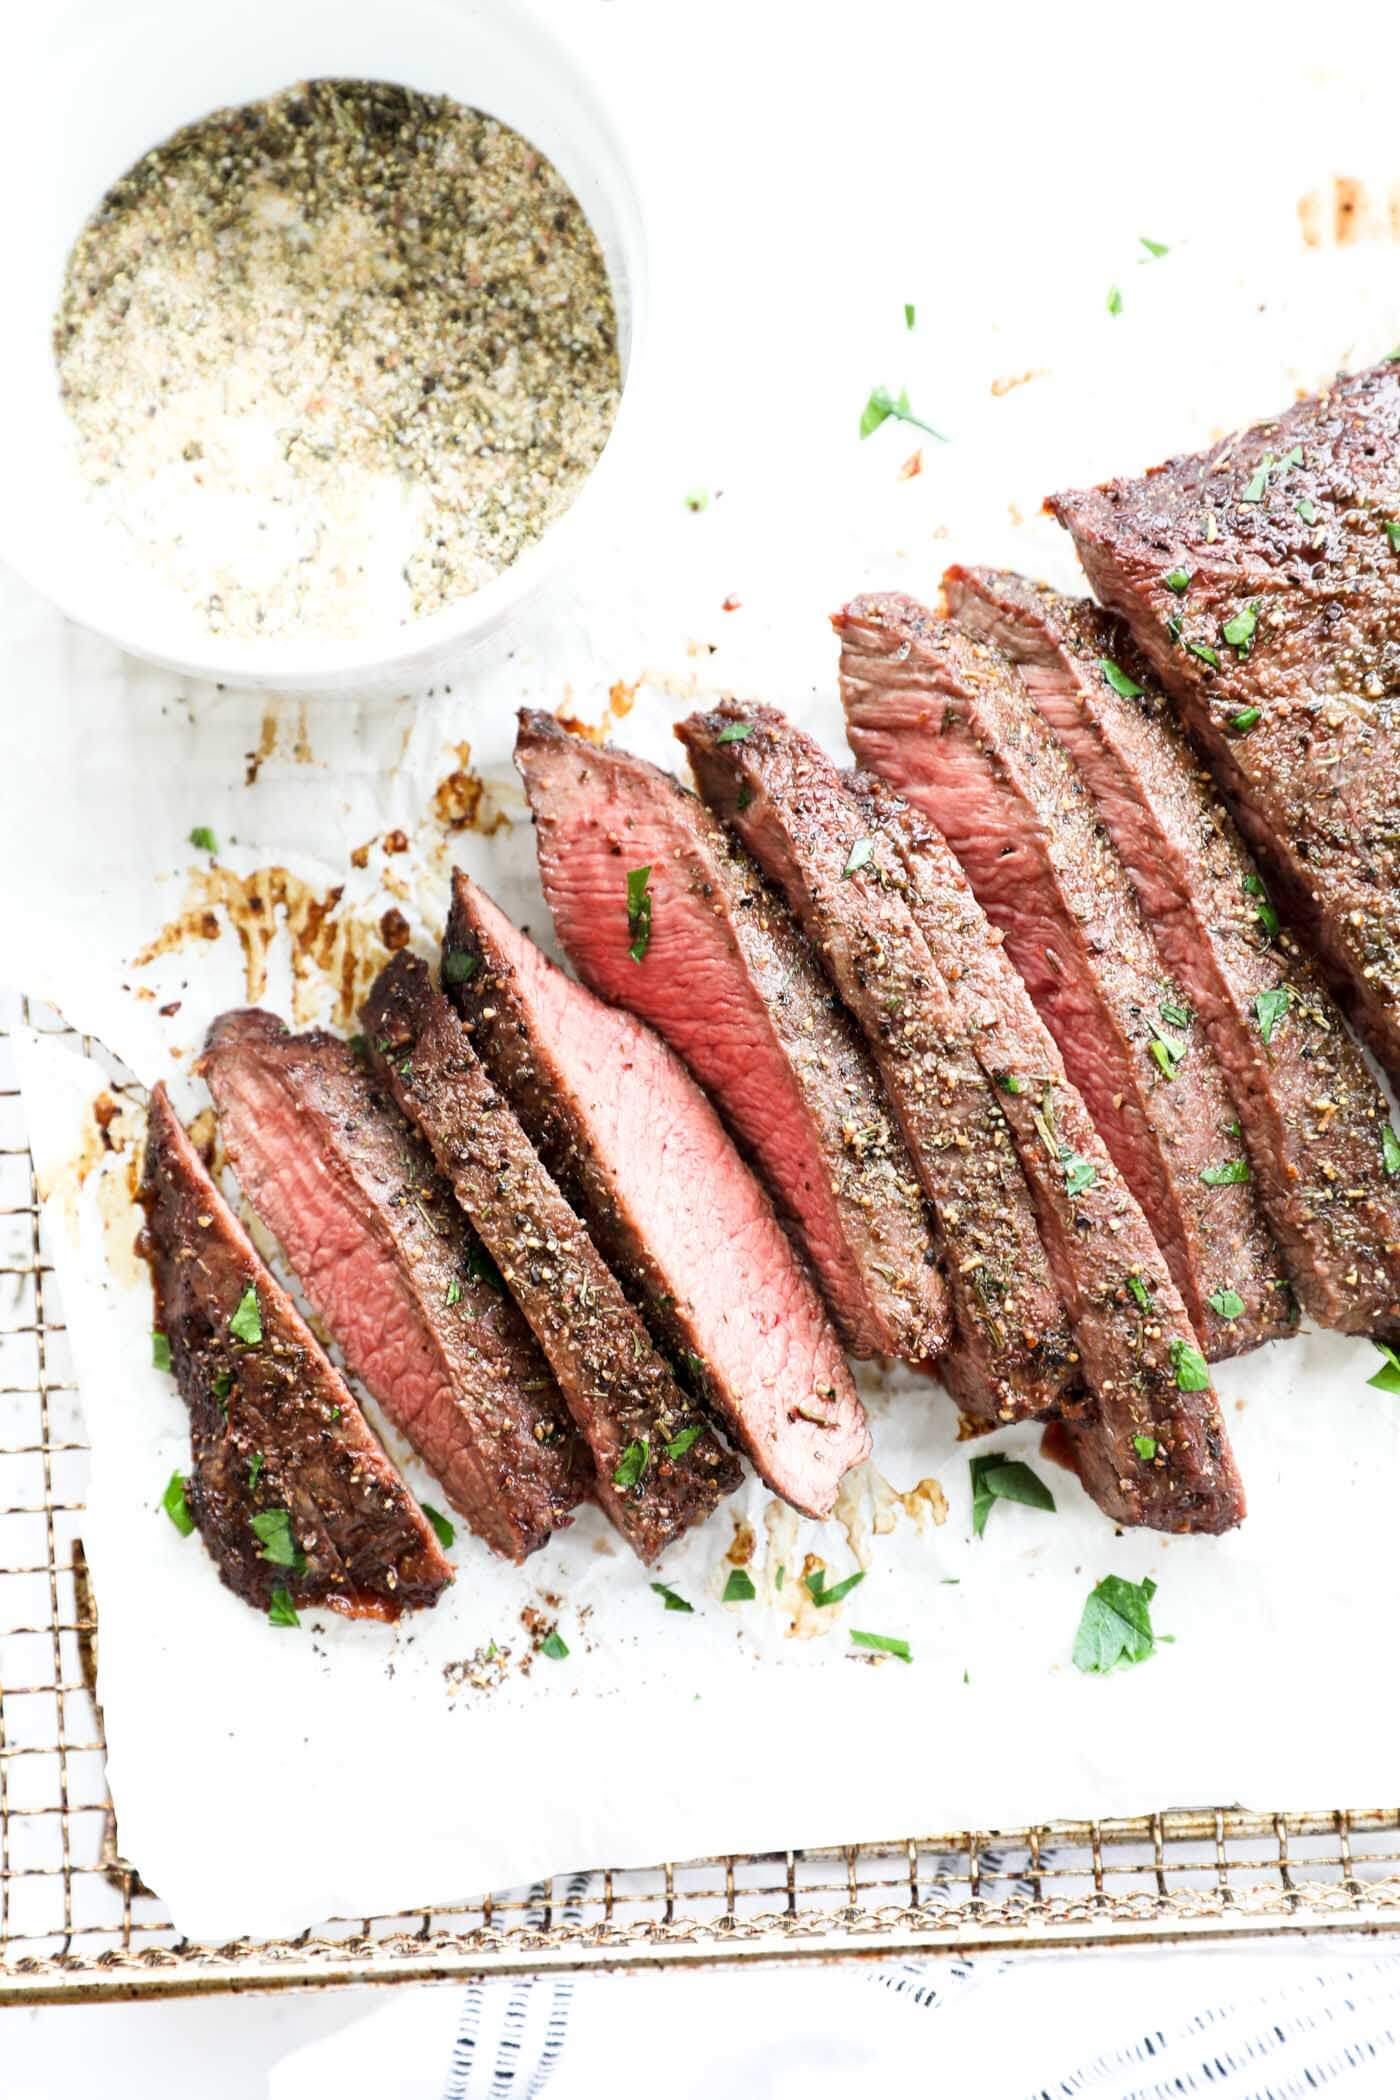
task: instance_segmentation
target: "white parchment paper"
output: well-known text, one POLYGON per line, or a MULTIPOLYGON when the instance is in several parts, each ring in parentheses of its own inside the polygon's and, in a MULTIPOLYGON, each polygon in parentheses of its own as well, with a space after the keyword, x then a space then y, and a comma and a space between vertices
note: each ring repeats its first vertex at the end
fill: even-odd
MULTIPOLYGON (((338 1020, 376 958, 386 910, 432 944, 454 857, 548 940, 510 748, 517 705, 553 707, 669 764, 675 719, 718 691, 765 697, 843 750, 828 612, 867 586, 931 592, 949 559, 1001 560, 1073 583, 1069 544, 1036 512, 1043 492, 1200 442, 1400 340, 1389 168, 1356 143, 1387 138, 1386 63, 1332 75, 1210 29, 1210 149, 1163 156, 1149 142, 1182 131, 1182 70, 1123 36, 1066 47, 1059 26, 1013 15, 951 28, 918 8, 889 8, 872 43, 845 10, 814 10, 798 47, 777 18, 724 4, 648 11, 624 0, 580 19, 646 154, 659 277, 653 438, 618 533, 445 686, 381 703, 288 703, 201 688, 118 656, 0 576, 7 752, 0 774, 0 980, 43 998, 192 1114, 207 1098, 188 1072, 211 1017, 251 993, 298 1020, 338 1020), (891 422, 862 445, 855 424, 872 385, 901 389, 949 443, 891 422), (218 867, 185 843, 195 824, 217 833, 218 867), (1336 175, 1361 180, 1355 208, 1337 218, 1336 175)), ((123 1849, 195 1937, 295 1930, 320 1917, 448 1900, 551 1870, 1189 1803, 1365 1804, 1393 1793, 1396 1399, 1368 1389, 1370 1347, 1311 1334, 1219 1372, 1251 1504, 1246 1526, 1219 1542, 1116 1535, 1068 1476, 1042 1462, 1057 1516, 1000 1505, 976 1542, 952 1409, 928 1383, 863 1371, 877 1453, 829 1525, 798 1521, 752 1482, 659 1571, 695 1608, 672 1613, 593 1512, 518 1571, 458 1535, 458 1582, 436 1611, 387 1630, 309 1616, 299 1634, 272 1631, 221 1587, 197 1540, 180 1541, 157 1502, 189 1446, 179 1394, 149 1363, 150 1286, 132 1256, 129 1178, 140 1118, 124 1103, 103 1147, 91 1111, 107 1079, 67 1042, 23 1037, 19 1070, 94 1459, 84 1534, 102 1617, 100 1685, 123 1849), (1068 1650, 1086 1591, 1106 1572, 1158 1580, 1157 1623, 1176 1638, 1144 1666, 1100 1682, 1073 1672, 1068 1650), (842 1607, 817 1612, 798 1583, 807 1554, 867 1578, 842 1607), (916 1660, 871 1665, 850 1652, 852 1625, 908 1638, 916 1660), (533 1658, 524 1612, 559 1624, 569 1659, 533 1658), (722 1605, 731 1548, 748 1554, 756 1601, 722 1605)), ((1156 29, 1186 49, 1208 20, 1189 8, 1156 29)), ((1014 1431, 998 1447, 1035 1460, 1035 1432, 1014 1431)), ((417 1492, 442 1495, 390 1437, 417 1492)))

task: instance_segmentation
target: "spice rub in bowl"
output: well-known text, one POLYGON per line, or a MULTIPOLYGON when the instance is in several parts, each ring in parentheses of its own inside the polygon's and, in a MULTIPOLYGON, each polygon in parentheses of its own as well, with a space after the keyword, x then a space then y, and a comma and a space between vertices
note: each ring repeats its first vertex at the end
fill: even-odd
POLYGON ((149 153, 113 186, 73 246, 55 326, 55 353, 81 471, 100 507, 142 561, 183 599, 203 632, 230 637, 360 636, 433 614, 468 596, 512 564, 570 504, 601 453, 617 411, 621 385, 615 305, 601 247, 577 199, 549 160, 510 126, 454 101, 379 82, 316 80, 189 125, 149 153))

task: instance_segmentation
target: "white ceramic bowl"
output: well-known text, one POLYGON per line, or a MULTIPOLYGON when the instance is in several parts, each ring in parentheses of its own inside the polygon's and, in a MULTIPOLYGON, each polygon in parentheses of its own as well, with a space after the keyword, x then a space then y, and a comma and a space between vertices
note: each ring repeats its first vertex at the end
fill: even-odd
POLYGON ((17 54, 9 37, 7 115, 0 133, 0 194, 7 198, 0 364, 0 556, 79 622, 138 654, 186 672, 232 684, 298 691, 371 691, 399 688, 450 662, 499 625, 614 503, 638 416, 639 376, 644 373, 646 246, 637 182, 615 121, 579 50, 522 0, 239 0, 206 6, 175 0, 58 0, 17 54), (314 75, 380 79, 450 96, 508 122, 545 152, 574 190, 601 241, 616 298, 624 379, 622 406, 604 453, 568 511, 515 564, 473 595, 422 619, 342 642, 324 637, 251 641, 203 635, 162 586, 116 555, 111 535, 87 503, 69 448, 52 355, 51 328, 68 251, 83 222, 114 180, 149 148, 216 107, 247 103, 314 75))

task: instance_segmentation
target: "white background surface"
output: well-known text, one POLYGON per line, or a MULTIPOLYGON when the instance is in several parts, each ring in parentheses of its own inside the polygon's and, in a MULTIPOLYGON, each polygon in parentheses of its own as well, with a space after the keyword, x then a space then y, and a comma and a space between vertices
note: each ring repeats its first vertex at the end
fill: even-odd
MULTIPOLYGON (((1357 53, 1312 51, 1207 9, 1179 8, 1130 34, 1121 14, 1073 19, 999 10, 949 22, 922 8, 653 7, 616 0, 578 17, 653 158, 671 387, 659 414, 627 551, 603 548, 534 621, 415 719, 424 768, 459 735, 484 751, 521 694, 600 719, 610 683, 653 671, 630 728, 659 738, 680 705, 661 686, 690 676, 791 704, 831 694, 832 652, 823 614, 867 581, 928 591, 949 558, 1007 559, 1067 577, 1065 546, 1034 510, 1046 487, 1133 465, 1277 404, 1348 357, 1362 363, 1400 341, 1400 285, 1388 240, 1304 255, 1294 206, 1303 193, 1350 173, 1387 192, 1391 64, 1376 26, 1357 53), (894 474, 920 437, 889 427, 859 446, 854 422, 872 384, 908 385, 916 409, 952 436, 908 483, 894 474), (695 483, 724 493, 697 519, 679 501, 695 483), (1173 244, 1164 263, 1140 263, 1142 233, 1173 244), (989 382, 1033 369, 1044 376, 999 396, 989 382), (1123 286, 1123 315, 1103 311, 1110 282, 1123 286), (903 301, 917 303, 919 330, 904 334, 903 301), (719 643, 715 656, 690 657, 687 640, 719 643)), ((940 1596, 972 1607, 972 1671, 1078 1745, 1083 1800, 1047 1796, 1040 1763, 1017 1800, 998 1795, 1000 1818, 1174 1798, 1384 1799, 1394 1770, 1390 1674, 1376 1667, 1374 1627, 1394 1610, 1390 1526, 1394 1403, 1364 1392, 1365 1352, 1320 1343, 1221 1379, 1227 1401, 1256 1386, 1238 1435, 1254 1513, 1241 1538, 1206 1547, 1101 1539, 1082 1567, 1084 1532, 1005 1510, 995 1575, 940 1596), (1082 1597, 1109 1555, 1120 1573, 1156 1572, 1176 1650, 1109 1686, 1053 1681, 1082 1597)), ((375 769, 409 711, 308 711, 307 743, 319 755, 350 729, 357 759, 351 778, 292 763, 294 714, 256 792, 242 790, 241 754, 258 742, 261 703, 178 687, 69 632, 13 585, 0 591, 11 753, 0 789, 0 893, 62 906, 6 918, 0 974, 61 997, 74 1020, 100 1025, 147 1077, 168 1067, 151 1012, 108 993, 104 960, 129 953, 180 896, 189 823, 254 840, 333 829, 342 848, 374 829, 375 769)), ((975 1704, 950 1709, 963 1660, 944 1669, 845 1671, 826 1700, 910 1701, 910 1715, 863 1708, 830 1827, 787 1835, 851 1836, 850 1813, 884 1827, 908 1799, 913 1822, 961 1821, 964 1785, 985 1776, 1005 1706, 980 1740, 975 1704), (888 1772, 886 1759, 911 1728, 922 1754, 888 1772)), ((751 1785, 740 1785, 725 1843, 781 1843, 751 1785)), ((935 1543, 940 1556, 966 1541, 965 1486, 942 1462, 955 1513, 935 1543)), ((563 1867, 614 1848, 612 1827, 575 1855, 520 1862, 563 1867)), ((857 1623, 894 1626, 867 1582, 857 1623)), ((116 1559, 97 1576, 105 1610, 120 1578, 116 1559)))

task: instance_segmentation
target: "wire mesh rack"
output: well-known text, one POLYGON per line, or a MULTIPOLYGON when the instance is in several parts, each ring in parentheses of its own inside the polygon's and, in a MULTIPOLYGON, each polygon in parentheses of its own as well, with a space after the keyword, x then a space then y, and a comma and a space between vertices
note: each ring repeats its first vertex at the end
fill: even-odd
POLYGON ((0 1008, 0 2003, 179 1995, 448 1978, 484 1973, 1041 1949, 1400 1930, 1400 1809, 1170 1810, 1140 1818, 951 1833, 932 1833, 801 1852, 738 1854, 627 1871, 600 1870, 442 1908, 323 1922, 290 1941, 208 1946, 188 1942, 123 1853, 107 1784, 102 1716, 96 1695, 97 1618, 81 1544, 88 1452, 54 1273, 42 1249, 38 1196, 8 1040, 14 1018, 59 1033, 59 1017, 14 1002, 0 1008))

